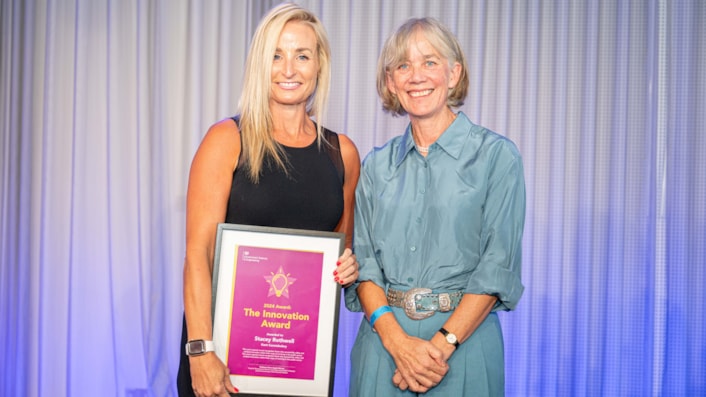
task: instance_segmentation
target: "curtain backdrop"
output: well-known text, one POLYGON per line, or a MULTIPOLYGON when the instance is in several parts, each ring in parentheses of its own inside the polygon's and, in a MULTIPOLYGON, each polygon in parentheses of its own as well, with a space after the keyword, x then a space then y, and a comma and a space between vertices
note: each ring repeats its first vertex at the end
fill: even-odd
MULTIPOLYGON (((382 113, 374 82, 377 55, 386 36, 408 16, 433 16, 445 22, 457 35, 468 58, 471 86, 463 111, 473 120, 514 140, 524 157, 527 187, 527 217, 523 248, 524 296, 515 312, 501 314, 506 344, 507 396, 682 396, 706 394, 706 155, 706 3, 699 0, 507 1, 473 0, 418 1, 302 0, 301 4, 318 14, 329 31, 333 53, 333 85, 327 127, 350 136, 363 156, 372 148, 403 132, 407 120, 382 113)), ((191 158, 209 125, 236 112, 247 45, 260 18, 276 1, 96 0, 0 0, 0 396, 174 396, 182 312, 181 290, 186 184, 191 158)), ((361 317, 342 308, 336 374, 336 396, 346 396, 350 349, 361 317)))

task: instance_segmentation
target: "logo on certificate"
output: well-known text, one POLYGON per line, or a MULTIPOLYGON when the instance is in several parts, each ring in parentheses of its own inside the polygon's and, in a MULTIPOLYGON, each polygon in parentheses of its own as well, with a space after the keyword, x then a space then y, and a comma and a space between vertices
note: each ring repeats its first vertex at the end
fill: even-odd
POLYGON ((269 285, 268 297, 275 295, 277 298, 284 296, 285 298, 289 298, 289 286, 293 284, 297 279, 292 277, 289 273, 284 273, 282 266, 281 265, 276 273, 270 272, 270 275, 264 276, 265 280, 269 285))

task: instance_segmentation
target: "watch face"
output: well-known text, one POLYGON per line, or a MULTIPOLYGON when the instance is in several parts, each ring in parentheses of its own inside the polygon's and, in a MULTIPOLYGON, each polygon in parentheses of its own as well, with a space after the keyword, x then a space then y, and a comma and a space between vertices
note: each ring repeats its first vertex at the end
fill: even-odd
POLYGON ((194 354, 203 353, 205 349, 204 341, 200 340, 195 340, 197 341, 192 341, 188 343, 189 348, 189 352, 190 354, 194 354))
POLYGON ((451 344, 455 344, 457 342, 457 338, 456 338, 455 334, 449 333, 446 336, 446 338, 447 342, 451 344))

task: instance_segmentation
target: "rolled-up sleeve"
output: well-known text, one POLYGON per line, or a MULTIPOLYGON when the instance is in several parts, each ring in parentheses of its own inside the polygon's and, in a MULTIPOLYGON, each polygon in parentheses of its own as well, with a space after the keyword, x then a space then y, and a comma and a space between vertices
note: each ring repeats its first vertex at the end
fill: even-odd
POLYGON ((469 277, 466 289, 467 293, 494 295, 499 299, 494 310, 511 310, 515 308, 524 290, 521 280, 522 246, 522 239, 525 217, 526 194, 522 162, 519 153, 509 141, 504 141, 501 149, 497 152, 494 166, 489 168, 487 198, 483 212, 480 248, 480 261, 469 277))

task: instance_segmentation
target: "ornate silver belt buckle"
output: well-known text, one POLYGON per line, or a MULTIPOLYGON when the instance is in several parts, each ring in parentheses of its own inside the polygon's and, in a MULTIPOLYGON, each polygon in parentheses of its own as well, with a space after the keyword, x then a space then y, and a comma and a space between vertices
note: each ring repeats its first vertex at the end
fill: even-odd
POLYGON ((403 296, 404 311, 408 317, 414 320, 419 320, 427 318, 433 315, 435 311, 417 311, 417 301, 422 299, 421 295, 426 294, 430 294, 433 290, 426 288, 414 288, 405 292, 403 296))
POLYGON ((447 312, 451 310, 451 301, 450 294, 448 293, 440 293, 438 297, 439 307, 439 311, 443 312, 447 312))

